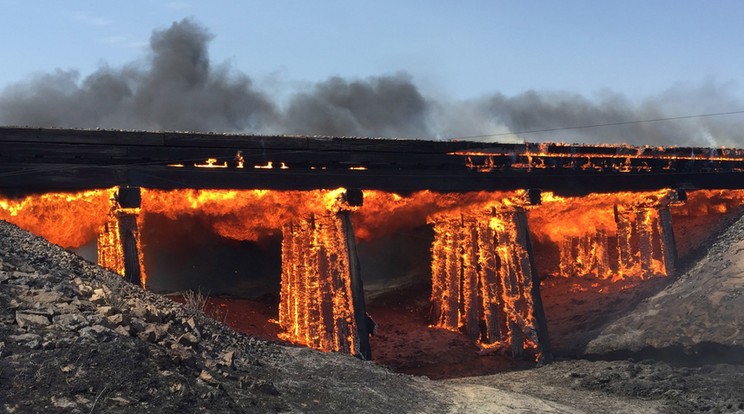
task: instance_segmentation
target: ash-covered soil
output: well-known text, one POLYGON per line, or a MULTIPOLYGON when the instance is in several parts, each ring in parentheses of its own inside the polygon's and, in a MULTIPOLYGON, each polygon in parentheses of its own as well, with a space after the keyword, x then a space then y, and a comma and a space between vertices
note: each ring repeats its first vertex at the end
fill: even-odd
MULTIPOLYGON (((493 355, 460 357, 453 355, 468 348, 457 338, 446 338, 452 346, 435 350, 440 341, 434 333, 428 341, 420 343, 422 332, 409 334, 405 326, 388 326, 377 342, 389 335, 391 344, 378 346, 379 356, 395 360, 395 349, 407 341, 415 351, 411 353, 413 364, 398 370, 414 372, 430 358, 451 355, 451 365, 440 366, 441 378, 495 372, 491 375, 438 380, 395 373, 377 363, 361 361, 354 357, 280 345, 245 335, 178 303, 128 284, 123 279, 9 224, 0 221, 0 413, 67 412, 176 413, 187 412, 328 412, 433 413, 552 412, 556 413, 655 412, 680 413, 709 412, 744 412, 744 365, 727 364, 724 357, 701 359, 702 353, 732 349, 730 343, 720 343, 718 347, 690 349, 687 358, 645 359, 643 354, 598 353, 593 361, 584 359, 564 360, 537 369, 525 360, 504 369, 493 355), (468 370, 461 361, 493 369, 468 370), (599 360, 620 356, 618 361, 599 360)), ((705 321, 731 318, 708 306, 705 321)), ((670 328, 661 332, 671 336, 684 332, 670 328)), ((601 325, 604 321, 598 316, 586 324, 601 325)), ((721 239, 732 245, 736 243, 730 234, 721 239)), ((570 340, 569 327, 562 334, 565 341, 570 340)), ((228 312, 222 320, 240 318, 228 312)), ((744 240, 744 231, 739 231, 737 240, 744 240)), ((642 299, 636 294, 630 295, 634 302, 642 299)), ((713 323, 714 329, 728 325, 713 323)), ((388 306, 397 298, 389 297, 388 306)))

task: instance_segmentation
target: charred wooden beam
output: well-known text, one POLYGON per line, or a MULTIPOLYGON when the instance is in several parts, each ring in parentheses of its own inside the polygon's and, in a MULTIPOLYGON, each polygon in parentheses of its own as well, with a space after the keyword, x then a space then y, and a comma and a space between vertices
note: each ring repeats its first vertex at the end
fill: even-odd
POLYGON ((119 223, 119 229, 124 259, 124 278, 131 283, 144 287, 142 279, 142 274, 138 244, 138 238, 137 215, 133 213, 127 213, 119 212, 117 216, 119 223))
POLYGON ((659 208, 658 212, 659 218, 660 233, 661 243, 666 274, 669 275, 674 275, 676 271, 677 261, 677 256, 676 243, 672 225, 672 217, 668 204, 659 208))
POLYGON ((522 268, 530 274, 524 275, 529 287, 529 296, 532 301, 532 314, 535 320, 535 329, 537 354, 539 363, 548 363, 552 361, 552 355, 547 325, 547 321, 544 310, 540 290, 540 283, 535 260, 526 213, 522 210, 518 210, 515 214, 515 218, 517 233, 517 242, 522 244, 527 253, 527 259, 528 263, 523 263, 522 268))
POLYGON ((349 275, 350 281, 353 312, 359 347, 359 356, 366 360, 372 360, 372 352, 369 337, 371 328, 368 325, 368 319, 364 295, 363 284, 361 276, 361 269, 358 257, 355 237, 350 217, 350 212, 347 210, 343 210, 338 213, 341 223, 342 231, 348 256, 349 275))

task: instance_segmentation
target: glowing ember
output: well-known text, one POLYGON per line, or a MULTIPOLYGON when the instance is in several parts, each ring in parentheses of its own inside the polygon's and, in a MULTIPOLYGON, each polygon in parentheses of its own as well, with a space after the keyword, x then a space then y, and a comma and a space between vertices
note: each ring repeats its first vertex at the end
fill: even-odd
POLYGON ((202 168, 228 168, 227 162, 226 161, 220 164, 217 164, 218 160, 214 158, 210 158, 206 160, 204 164, 194 164, 195 167, 202 168))

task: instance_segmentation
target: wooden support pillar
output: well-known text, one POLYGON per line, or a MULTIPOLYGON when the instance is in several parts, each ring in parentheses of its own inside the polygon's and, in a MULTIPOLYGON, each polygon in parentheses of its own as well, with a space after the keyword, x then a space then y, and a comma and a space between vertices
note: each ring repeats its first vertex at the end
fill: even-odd
POLYGON ((435 239, 432 246, 432 300, 433 314, 439 316, 431 322, 438 327, 461 332, 485 346, 510 349, 513 356, 518 357, 523 355, 527 346, 534 345, 538 361, 542 363, 549 362, 551 358, 546 318, 544 313, 525 210, 510 208, 506 211, 488 211, 451 215, 443 214, 429 219, 434 225, 435 239))
POLYGON ((120 237, 124 258, 124 278, 130 282, 144 287, 144 280, 141 269, 139 245, 139 234, 137 222, 137 218, 141 204, 141 192, 139 187, 120 187, 116 195, 115 200, 119 207, 116 213, 119 224, 119 229, 120 237))
POLYGON ((669 203, 682 201, 676 191, 671 191, 657 199, 651 199, 646 202, 624 207, 615 206, 615 217, 617 225, 618 269, 619 275, 632 275, 643 278, 654 276, 675 274, 677 260, 676 245, 672 225, 672 217, 669 208, 669 203))
POLYGON ((665 268, 667 276, 671 276, 676 272, 677 260, 677 256, 676 243, 672 225, 672 216, 668 205, 664 205, 658 209, 661 244, 665 268))
POLYGON ((288 340, 322 350, 355 354, 364 359, 372 359, 372 354, 369 339, 370 329, 366 310, 361 272, 349 208, 342 205, 340 212, 329 211, 324 214, 315 214, 286 223, 283 227, 281 288, 280 293, 279 324, 284 330, 282 337, 288 340))
POLYGON ((119 222, 119 230, 124 259, 124 278, 131 283, 144 287, 141 275, 140 259, 138 245, 138 237, 137 214, 131 213, 122 213, 117 213, 117 218, 119 222))
POLYGON ((350 280, 351 286, 353 312, 358 339, 359 349, 358 348, 359 356, 366 360, 372 360, 372 353, 369 338, 369 328, 367 322, 367 317, 360 263, 359 263, 355 238, 349 212, 348 210, 342 210, 338 214, 341 221, 342 231, 345 241, 347 249, 350 280))
POLYGON ((446 327, 455 330, 459 328, 459 314, 461 299, 461 284, 462 277, 461 272, 462 268, 461 263, 461 257, 462 247, 460 244, 462 226, 454 220, 451 227, 453 231, 447 234, 447 257, 446 264, 447 270, 446 291, 445 300, 447 303, 446 311, 444 315, 446 327))
POLYGON ((536 267, 534 253, 530 236, 526 212, 523 210, 518 210, 515 214, 515 220, 517 232, 517 242, 523 246, 527 253, 527 257, 529 266, 521 266, 525 269, 529 269, 529 274, 525 276, 525 280, 529 280, 529 294, 532 301, 532 311, 535 321, 536 344, 539 363, 548 363, 552 361, 552 355, 551 351, 546 318, 544 311, 540 290, 540 282, 536 267))
POLYGON ((653 246, 652 242, 653 230, 653 222, 650 216, 650 212, 648 208, 639 208, 636 212, 634 229, 637 235, 640 267, 643 278, 651 277, 653 272, 652 266, 653 254, 653 246))
POLYGON ((608 246, 609 244, 607 234, 605 230, 598 229, 595 234, 594 249, 594 258, 596 266, 597 277, 604 278, 610 277, 611 271, 608 246))
POLYGON ((502 287, 501 292, 501 305, 507 326, 506 332, 512 356, 516 358, 524 355, 524 329, 529 311, 523 297, 524 290, 522 285, 521 252, 522 245, 516 241, 515 223, 512 213, 501 214, 502 224, 505 230, 497 232, 498 246, 497 250, 500 266, 498 271, 502 287))
POLYGON ((432 284, 430 300, 432 305, 429 317, 431 324, 437 326, 441 326, 443 322, 443 311, 445 308, 444 300, 446 280, 446 267, 444 258, 446 254, 446 230, 440 226, 435 225, 433 230, 435 234, 431 249, 432 260, 431 265, 432 284))
POLYGON ((105 224, 98 239, 98 259, 99 265, 120 274, 129 282, 145 287, 145 278, 142 268, 137 219, 141 205, 141 198, 140 187, 120 187, 112 201, 112 208, 109 219, 105 224))
POLYGON ((632 230, 632 224, 629 212, 624 209, 616 205, 614 208, 615 221, 617 226, 617 238, 618 260, 618 273, 622 275, 632 272, 635 264, 631 240, 632 230))
POLYGON ((481 306, 482 301, 478 299, 482 294, 482 290, 479 286, 478 281, 478 230, 476 221, 469 223, 463 223, 462 260, 462 270, 463 276, 461 294, 462 299, 461 320, 466 335, 475 340, 479 339, 480 333, 480 321, 482 320, 483 310, 481 306))
POLYGON ((487 344, 499 342, 506 338, 506 324, 503 310, 500 305, 500 299, 502 294, 498 271, 499 261, 496 251, 494 231, 486 223, 479 223, 478 227, 479 239, 479 284, 481 291, 479 296, 481 303, 479 308, 483 310, 484 326, 480 336, 480 341, 487 344))
POLYGON ((576 243, 576 237, 565 237, 559 247, 559 268, 560 274, 564 277, 574 276, 577 270, 577 262, 576 258, 578 253, 575 251, 574 246, 576 243))

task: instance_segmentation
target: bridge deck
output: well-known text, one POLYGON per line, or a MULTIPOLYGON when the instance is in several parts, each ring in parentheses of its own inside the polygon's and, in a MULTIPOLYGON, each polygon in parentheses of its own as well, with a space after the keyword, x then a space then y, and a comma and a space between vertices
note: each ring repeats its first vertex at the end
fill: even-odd
POLYGON ((522 144, 328 137, 275 136, 97 130, 43 129, 1 127, 0 132, 0 191, 10 193, 69 191, 125 185, 164 189, 186 188, 299 190, 342 187, 407 192, 425 189, 446 192, 538 188, 563 194, 583 194, 593 192, 648 190, 670 187, 692 189, 727 189, 744 188, 744 150, 715 148, 610 146, 606 145, 526 143, 522 144))

